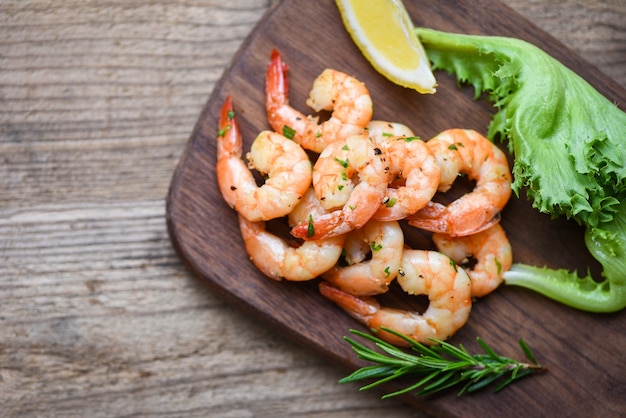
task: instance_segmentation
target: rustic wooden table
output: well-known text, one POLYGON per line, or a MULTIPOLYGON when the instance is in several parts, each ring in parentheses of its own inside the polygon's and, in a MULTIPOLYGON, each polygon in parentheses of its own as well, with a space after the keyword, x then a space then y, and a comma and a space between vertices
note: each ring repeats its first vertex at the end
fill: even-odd
MULTIPOLYGON (((0 307, 0 416, 14 417, 47 416, 180 416, 243 417, 286 416, 331 417, 425 416, 395 400, 380 400, 375 394, 357 391, 358 385, 338 385, 342 372, 255 322, 214 295, 186 270, 172 249, 165 225, 165 199, 171 176, 200 111, 213 86, 237 49, 273 2, 269 0, 223 1, 81 1, 5 0, 0 4, 0 307)), ((511 7, 604 71, 622 85, 626 85, 626 4, 621 0, 582 2, 574 0, 504 0, 511 7)))

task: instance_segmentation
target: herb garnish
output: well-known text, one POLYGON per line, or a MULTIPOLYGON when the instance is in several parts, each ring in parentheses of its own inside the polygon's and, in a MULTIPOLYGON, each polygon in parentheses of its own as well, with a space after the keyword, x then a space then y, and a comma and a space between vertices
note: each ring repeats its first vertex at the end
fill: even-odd
POLYGON ((477 338, 478 343, 484 351, 484 354, 470 354, 463 345, 456 346, 440 340, 430 339, 438 345, 428 347, 402 334, 386 328, 382 329, 406 340, 417 354, 411 354, 370 334, 351 329, 350 332, 375 343, 381 352, 376 351, 361 344, 348 337, 344 337, 360 358, 377 364, 359 369, 350 375, 341 379, 340 384, 366 379, 378 379, 364 386, 359 390, 365 390, 400 377, 417 377, 417 382, 410 384, 405 388, 383 395, 384 399, 417 390, 419 395, 425 395, 461 386, 458 396, 475 392, 488 386, 493 383, 498 383, 495 389, 496 393, 517 380, 534 373, 545 372, 547 369, 539 364, 528 346, 521 338, 518 343, 530 363, 526 363, 498 355, 482 339, 477 338))
POLYGON ((313 217, 310 213, 309 215, 307 232, 307 236, 310 237, 314 236, 315 234, 315 232, 313 220, 313 217))
POLYGON ((294 136, 295 138, 296 131, 292 128, 290 126, 284 125, 282 130, 283 136, 289 139, 293 140, 294 136))
POLYGON ((335 161, 339 164, 344 168, 347 168, 349 164, 349 163, 348 159, 342 160, 336 157, 333 157, 335 161))

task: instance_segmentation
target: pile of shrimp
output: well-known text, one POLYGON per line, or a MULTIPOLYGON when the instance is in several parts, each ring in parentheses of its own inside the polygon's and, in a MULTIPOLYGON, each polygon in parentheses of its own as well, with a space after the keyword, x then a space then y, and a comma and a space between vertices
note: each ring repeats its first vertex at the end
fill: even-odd
POLYGON ((287 66, 277 51, 273 49, 266 75, 266 108, 270 129, 260 131, 244 158, 242 140, 231 98, 226 99, 221 112, 217 137, 217 178, 220 191, 227 204, 237 212, 244 245, 250 259, 263 274, 275 280, 304 281, 320 278, 319 292, 386 340, 399 346, 407 342, 380 328, 390 328, 424 344, 432 344, 431 339, 446 340, 457 332, 467 321, 474 301, 494 291, 502 282, 502 274, 512 266, 512 250, 500 222, 500 214, 511 195, 511 174, 505 153, 475 130, 449 128, 427 141, 420 140, 405 124, 373 120, 373 103, 365 84, 341 71, 326 69, 315 79, 306 104, 314 110, 332 112, 329 119, 321 122, 318 117, 304 115, 289 104, 287 66), (383 306, 375 298, 388 291, 393 280, 409 295, 427 295, 430 303, 424 313, 383 306), (475 182, 474 189, 446 205, 433 201, 434 195, 448 192, 457 178, 463 175, 475 182), (405 241, 403 227, 428 231, 437 250, 411 248, 405 241), (278 218, 286 218, 297 246, 266 229, 266 222, 278 218), (253 169, 265 180, 258 186, 253 169))

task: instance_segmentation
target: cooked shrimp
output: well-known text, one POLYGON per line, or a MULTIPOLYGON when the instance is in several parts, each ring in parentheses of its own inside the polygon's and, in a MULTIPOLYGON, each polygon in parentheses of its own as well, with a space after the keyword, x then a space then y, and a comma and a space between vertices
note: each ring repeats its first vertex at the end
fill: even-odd
POLYGON ((462 237, 452 237, 448 235, 435 233, 432 238, 440 252, 444 253, 461 266, 469 263, 471 257, 475 258, 475 264, 465 268, 471 280, 473 297, 482 297, 492 292, 503 282, 502 274, 510 269, 512 264, 512 249, 504 229, 498 224, 476 234, 462 237))
POLYGON ((266 106, 269 122, 275 131, 290 137, 305 148, 320 154, 327 144, 362 132, 372 116, 373 110, 373 104, 369 93, 364 84, 353 77, 339 71, 328 69, 324 70, 314 82, 306 103, 317 112, 324 110, 332 111, 331 118, 320 124, 317 117, 307 116, 290 106, 288 96, 288 79, 287 74, 288 66, 284 64, 278 51, 273 50, 266 75, 266 106))
POLYGON ((434 157, 424 142, 413 134, 409 127, 401 124, 382 121, 373 121, 368 124, 368 132, 386 156, 390 166, 390 183, 381 206, 374 215, 372 219, 387 221, 404 219, 426 206, 431 200, 437 191, 440 180, 440 169, 434 157))
POLYGON ((450 129, 441 133, 426 143, 428 147, 436 158, 442 172, 438 191, 444 192, 450 189, 455 179, 462 173, 477 183, 473 191, 464 195, 447 206, 432 201, 426 207, 409 217, 409 224, 427 230, 457 236, 469 235, 485 229, 499 221, 500 213, 510 198, 512 177, 505 154, 489 140, 474 130, 450 129))
POLYGON ((469 277, 464 270, 455 266, 448 257, 438 252, 417 250, 405 250, 400 274, 397 279, 404 291, 412 295, 428 295, 429 305, 423 314, 413 311, 408 311, 381 306, 373 297, 359 297, 351 295, 327 283, 320 283, 320 291, 328 299, 335 302, 350 315, 373 330, 380 338, 397 345, 407 345, 406 341, 380 329, 385 327, 405 335, 421 343, 429 345, 434 343, 429 339, 446 340, 465 324, 471 311, 471 286, 469 277))
POLYGON ((348 265, 344 266, 337 265, 322 275, 323 279, 344 291, 357 296, 365 296, 379 294, 386 292, 390 283, 397 275, 401 263, 404 243, 404 237, 401 227, 397 221, 382 222, 370 220, 366 225, 359 229, 351 231, 346 237, 346 241, 344 245, 344 257, 348 265), (368 248, 371 255, 370 259, 365 260, 368 254, 363 251, 363 243, 368 248))
POLYGON ((353 136, 329 144, 320 155, 313 169, 313 185, 317 195, 325 209, 333 211, 328 214, 312 218, 295 226, 291 231, 294 236, 305 239, 317 239, 345 233, 365 225, 376 211, 382 201, 387 186, 388 170, 384 155, 380 149, 376 147, 366 134, 353 136))
POLYGON ((222 107, 217 140, 217 161, 216 168, 218 184, 222 195, 226 202, 238 212, 252 222, 272 219, 284 216, 294 208, 311 184, 312 166, 307 154, 299 145, 279 134, 263 130, 252 143, 250 151, 247 155, 248 165, 242 160, 242 139, 233 110, 232 100, 229 96, 222 107), (254 168, 267 177, 265 183, 259 187, 250 168, 254 168))
MULTIPOLYGON (((252 222, 240 215, 239 219, 241 232, 246 250, 252 262, 266 275, 274 280, 307 281, 317 277, 334 266, 340 258, 343 248, 345 236, 338 236, 317 240, 304 241, 300 246, 291 246, 278 236, 266 231, 264 221, 252 222)), ((310 215, 323 213, 312 189, 310 189, 289 216, 292 222, 298 222, 306 218, 310 215)))

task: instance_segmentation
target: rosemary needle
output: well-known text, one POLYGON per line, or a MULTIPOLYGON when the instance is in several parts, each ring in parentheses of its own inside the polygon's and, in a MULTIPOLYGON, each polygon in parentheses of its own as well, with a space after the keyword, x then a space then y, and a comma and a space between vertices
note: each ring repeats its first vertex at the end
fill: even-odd
POLYGON ((431 339, 436 345, 429 347, 393 330, 384 328, 385 331, 392 333, 408 341, 414 354, 402 350, 372 335, 356 330, 349 330, 354 334, 373 342, 380 351, 376 351, 348 337, 343 337, 352 347, 359 358, 375 363, 375 365, 364 367, 341 379, 339 383, 345 383, 374 378, 374 382, 361 387, 363 391, 397 378, 410 376, 417 378, 415 382, 400 390, 384 395, 383 399, 417 390, 422 395, 438 392, 455 387, 461 386, 458 396, 480 390, 492 384, 496 384, 495 391, 499 391, 510 384, 530 374, 547 371, 545 367, 539 365, 527 344, 520 338, 519 344, 530 363, 526 363, 498 355, 481 339, 477 338, 478 343, 484 351, 484 354, 470 354, 461 344, 457 347, 447 342, 431 339))

